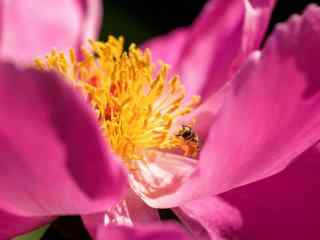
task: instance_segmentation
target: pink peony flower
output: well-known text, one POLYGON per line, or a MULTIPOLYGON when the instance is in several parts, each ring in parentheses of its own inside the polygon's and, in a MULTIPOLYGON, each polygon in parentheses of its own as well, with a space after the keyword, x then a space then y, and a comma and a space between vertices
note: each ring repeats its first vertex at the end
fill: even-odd
POLYGON ((201 15, 191 27, 176 30, 163 37, 156 38, 143 45, 150 48, 154 58, 163 60, 172 66, 171 70, 180 74, 189 95, 198 94, 202 96, 202 103, 191 116, 197 120, 192 129, 199 135, 202 143, 200 154, 196 160, 169 153, 159 154, 156 159, 141 165, 140 170, 129 173, 132 188, 147 205, 140 203, 138 199, 132 200, 132 193, 123 201, 112 209, 98 215, 82 217, 88 227, 94 235, 97 222, 114 223, 129 225, 159 220, 158 216, 148 206, 155 208, 172 208, 176 214, 196 239, 277 239, 288 238, 292 239, 317 238, 319 234, 315 227, 319 224, 316 216, 319 211, 316 187, 320 183, 316 176, 318 150, 314 147, 319 140, 319 102, 317 60, 320 56, 320 8, 311 4, 301 16, 294 15, 285 23, 278 25, 265 44, 263 50, 258 50, 262 40, 274 2, 270 1, 209 1, 201 15))
MULTIPOLYGON (((319 120, 320 122, 317 64, 320 54, 320 9, 314 5, 309 6, 302 16, 294 16, 286 23, 279 25, 267 40, 263 50, 258 50, 262 40, 274 2, 270 0, 251 0, 209 1, 202 14, 191 27, 177 30, 164 37, 152 40, 143 46, 150 48, 155 59, 162 59, 172 65, 171 71, 180 74, 188 96, 198 94, 202 96, 202 102, 188 118, 174 119, 173 129, 195 117, 196 122, 192 128, 201 141, 199 154, 193 158, 179 155, 174 151, 164 151, 146 155, 143 161, 132 161, 125 152, 116 156, 103 146, 100 134, 91 113, 69 86, 65 86, 57 76, 33 71, 23 71, 4 64, 1 76, 5 76, 1 87, 4 121, 7 131, 3 130, 3 151, 7 157, 0 175, 5 198, 0 200, 1 207, 13 214, 25 216, 27 221, 42 220, 44 215, 71 214, 82 214, 87 227, 97 239, 117 238, 158 239, 180 239, 179 230, 173 229, 167 234, 156 227, 151 228, 152 234, 138 226, 146 222, 158 222, 159 218, 152 208, 172 208, 195 239, 279 239, 283 238, 300 239, 307 237, 315 239, 319 235, 315 227, 318 223, 316 216, 318 199, 315 190, 319 182, 316 177, 318 151, 315 146, 320 138, 319 120), (122 160, 128 168, 129 180, 132 189, 125 199, 113 205, 122 195, 125 184, 119 164, 122 160), (38 151, 39 144, 26 144, 26 136, 32 134, 34 142, 43 144, 43 153, 38 151), (122 225, 137 225, 136 229, 112 226, 108 227, 110 223, 122 225), (29 97, 20 102, 22 89, 29 97), (52 194, 52 189, 61 190, 61 195, 52 194), (21 77, 25 83, 20 85, 16 82, 21 77), (8 107, 8 102, 16 104, 15 108, 8 107), (27 181, 20 182, 20 177, 25 175, 27 181), (84 215, 95 211, 102 211, 94 215, 84 215), (28 112, 29 122, 22 118, 28 112), (70 115, 72 105, 75 114, 70 115), (88 153, 93 154, 88 162, 88 153), (49 159, 44 163, 41 159, 49 159)), ((146 142, 141 152, 148 151, 150 142, 146 142)), ((122 99, 124 103, 132 104, 131 99, 122 99)), ((159 79, 165 78, 166 73, 160 72, 159 79)), ((144 65, 148 60, 147 54, 145 59, 141 60, 144 65)), ((115 145, 110 143, 114 152, 115 145)))

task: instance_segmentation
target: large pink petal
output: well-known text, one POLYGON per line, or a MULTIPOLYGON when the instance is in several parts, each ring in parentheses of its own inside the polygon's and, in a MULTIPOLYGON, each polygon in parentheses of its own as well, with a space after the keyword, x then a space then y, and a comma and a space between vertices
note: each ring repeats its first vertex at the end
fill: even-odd
POLYGON ((294 159, 300 154, 314 144, 320 139, 320 94, 319 89, 320 85, 318 59, 320 59, 320 9, 315 6, 310 6, 301 17, 293 16, 287 23, 279 25, 266 44, 266 48, 260 53, 255 53, 243 68, 233 83, 233 87, 215 123, 210 130, 209 136, 202 150, 200 158, 200 175, 207 179, 207 186, 211 193, 221 192, 237 186, 249 183, 274 174, 284 169, 294 159))
POLYGON ((196 240, 219 240, 234 239, 230 237, 236 233, 243 223, 240 212, 238 210, 221 199, 216 197, 208 197, 198 200, 192 201, 182 205, 174 210, 191 234, 196 240))
POLYGON ((261 240, 280 239, 300 240, 303 239, 320 239, 319 225, 320 205, 319 207, 320 197, 320 178, 319 174, 320 168, 320 154, 319 150, 314 148, 303 154, 286 169, 280 173, 269 178, 234 189, 221 195, 223 199, 235 207, 239 209, 243 218, 243 226, 236 232, 232 235, 236 239, 257 239, 261 240))
POLYGON ((8 1, 0 0, 0 14, 1 18, 0 27, 0 56, 2 59, 11 60, 23 63, 30 63, 36 57, 42 56, 54 48, 66 51, 73 47, 78 47, 83 40, 96 37, 100 18, 101 5, 99 0, 72 0, 68 1, 62 0, 35 0, 31 2, 23 0, 14 0, 8 1))
POLYGON ((232 77, 249 53, 258 48, 260 44, 267 26, 275 0, 231 0, 227 1, 223 0, 210 0, 205 7, 201 14, 196 20, 194 24, 190 27, 176 30, 163 37, 158 37, 148 42, 143 46, 151 49, 155 59, 159 58, 167 62, 173 66, 172 72, 179 73, 187 88, 188 94, 201 94, 203 97, 207 97, 218 89, 227 81, 232 77))
POLYGON ((193 199, 210 194, 217 194, 238 186, 270 176, 284 169, 294 159, 320 139, 320 94, 318 90, 320 86, 318 60, 320 56, 320 9, 311 5, 302 17, 294 16, 288 23, 279 25, 266 44, 266 49, 261 52, 256 52, 243 67, 229 88, 225 101, 209 131, 209 135, 201 149, 199 165, 199 170, 193 173, 189 180, 174 192, 165 194, 152 202, 151 206, 164 207, 171 207, 179 205, 184 201, 193 199))
POLYGON ((320 234, 318 230, 320 209, 319 203, 320 199, 320 178, 318 173, 320 168, 320 155, 319 148, 314 147, 304 153, 297 159, 286 169, 280 173, 268 178, 234 189, 222 194, 217 198, 209 197, 184 204, 179 207, 175 212, 195 238, 203 240, 210 239, 257 239, 261 240, 280 239, 300 240, 301 239, 316 239, 320 238, 320 234))
POLYGON ((106 240, 110 239, 123 240, 178 240, 186 240, 190 239, 178 226, 171 224, 158 224, 156 225, 142 225, 133 227, 121 226, 107 226, 109 227, 101 226, 99 229, 96 240, 106 240))
POLYGON ((104 225, 115 224, 131 226, 133 225, 146 223, 159 222, 160 218, 156 209, 151 208, 144 203, 135 193, 129 190, 125 198, 114 206, 109 210, 95 214, 87 215, 83 215, 82 219, 87 229, 90 233, 92 237, 96 235, 97 230, 100 225, 104 225))
POLYGON ((0 64, 0 151, 1 158, 0 179, 0 207, 16 214, 25 216, 91 213, 103 210, 112 205, 120 199, 124 190, 126 179, 123 171, 119 163, 107 150, 107 145, 101 134, 94 115, 89 106, 76 92, 61 79, 51 73, 45 73, 34 70, 20 70, 9 64, 0 64))
POLYGON ((0 239, 4 240, 13 238, 14 237, 34 230, 48 223, 54 219, 47 217, 37 217, 31 218, 27 217, 23 217, 11 214, 5 211, 1 210, 0 211, 0 239))

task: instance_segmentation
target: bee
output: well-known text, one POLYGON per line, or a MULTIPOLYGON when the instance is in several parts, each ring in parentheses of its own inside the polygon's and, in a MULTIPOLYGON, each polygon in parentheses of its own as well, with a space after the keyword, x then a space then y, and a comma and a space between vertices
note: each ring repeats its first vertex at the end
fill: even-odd
POLYGON ((175 136, 182 141, 181 149, 184 151, 184 155, 186 156, 190 156, 194 157, 198 154, 200 147, 200 141, 198 136, 193 130, 190 126, 186 125, 182 125, 178 132, 177 132, 175 136))

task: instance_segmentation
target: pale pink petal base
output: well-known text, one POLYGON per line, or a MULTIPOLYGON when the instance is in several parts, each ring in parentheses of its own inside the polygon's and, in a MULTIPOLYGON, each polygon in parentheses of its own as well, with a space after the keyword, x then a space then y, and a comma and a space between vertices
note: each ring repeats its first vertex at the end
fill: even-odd
POLYGON ((127 195, 126 196, 125 200, 126 204, 131 220, 133 224, 158 222, 160 219, 157 209, 155 209, 151 208, 144 203, 139 196, 138 196, 131 190, 129 190, 127 195))
POLYGON ((147 225, 142 225, 133 227, 121 226, 114 226, 116 225, 105 227, 107 226, 102 226, 99 228, 96 240, 107 240, 111 239, 122 240, 177 240, 191 240, 177 225, 171 224, 163 224, 151 225, 145 224, 147 225))
POLYGON ((103 225, 108 225, 112 224, 132 226, 138 224, 142 224, 155 222, 159 222, 160 218, 158 213, 156 209, 151 208, 144 203, 132 190, 129 190, 125 198, 114 206, 109 210, 100 213, 88 215, 83 215, 82 219, 85 226, 90 233, 93 238, 96 234, 98 226, 103 225))
POLYGON ((147 161, 138 161, 136 166, 138 170, 131 171, 129 174, 129 182, 134 192, 143 199, 146 203, 152 207, 158 208, 163 196, 166 198, 167 195, 174 194, 179 188, 194 171, 197 165, 197 160, 176 154, 154 151, 155 154, 147 154, 147 161))

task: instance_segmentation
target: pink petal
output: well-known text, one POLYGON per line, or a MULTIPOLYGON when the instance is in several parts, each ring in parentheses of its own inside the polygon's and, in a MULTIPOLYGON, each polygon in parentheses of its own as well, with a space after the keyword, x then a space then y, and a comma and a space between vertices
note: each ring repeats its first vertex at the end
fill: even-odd
POLYGON ((197 134, 201 140, 200 145, 202 145, 206 140, 208 136, 208 129, 214 124, 230 90, 231 86, 229 83, 227 83, 217 91, 207 98, 193 111, 188 115, 180 119, 178 124, 182 124, 188 122, 192 122, 192 120, 195 120, 195 124, 191 127, 197 134))
POLYGON ((178 64, 180 60, 180 56, 188 39, 187 38, 190 31, 189 28, 178 28, 166 35, 153 38, 144 43, 142 47, 144 48, 148 48, 151 50, 153 59, 157 61, 160 60, 164 61, 169 64, 173 67, 178 64))
POLYGON ((107 240, 111 239, 120 240, 175 240, 186 240, 191 239, 177 226, 173 224, 158 224, 156 225, 145 225, 135 226, 134 228, 125 226, 107 226, 109 227, 101 226, 99 229, 96 240, 107 240))
POLYGON ((77 0, 79 3, 81 7, 83 15, 82 22, 81 31, 81 37, 80 41, 85 42, 90 38, 90 39, 94 39, 98 38, 102 21, 102 14, 103 10, 102 1, 100 0, 77 0))
POLYGON ((82 221, 85 227, 89 233, 92 238, 94 239, 95 235, 96 237, 97 230, 100 225, 105 225, 105 212, 101 212, 97 213, 88 215, 82 215, 82 221))
POLYGON ((18 215, 33 216, 47 215, 91 213, 103 210, 111 206, 121 198, 125 189, 125 175, 119 163, 107 150, 106 144, 101 134, 94 115, 89 107, 72 88, 54 74, 40 72, 33 70, 20 70, 9 64, 0 64, 0 74, 1 78, 0 85, 0 151, 1 155, 0 182, 0 208, 5 209, 18 215))
POLYGON ((21 63, 29 63, 37 57, 42 56, 54 48, 65 51, 67 51, 72 47, 77 48, 86 38, 93 38, 97 36, 98 26, 100 19, 100 15, 101 5, 99 0, 73 0, 69 1, 61 0, 34 0, 31 5, 30 1, 20 0, 12 0, 10 1, 0 1, 0 8, 1 19, 0 29, 1 33, 0 48, 0 55, 2 59, 11 60, 21 63))
POLYGON ((257 239, 261 240, 280 239, 300 240, 301 239, 320 239, 320 234, 318 230, 320 209, 319 203, 320 199, 319 188, 320 190, 320 179, 319 175, 320 165, 320 155, 319 148, 314 147, 303 154, 297 159, 286 169, 280 173, 271 177, 229 191, 220 195, 220 198, 215 198, 209 197, 184 204, 174 211, 193 235, 194 239, 257 239))
POLYGON ((24 234, 25 233, 30 232, 48 223, 53 220, 53 218, 45 217, 37 217, 31 218, 27 217, 23 217, 11 214, 2 210, 0 210, 0 239, 10 239, 18 235, 24 234))
POLYGON ((237 209, 225 202, 221 199, 216 197, 207 197, 205 198, 189 202, 185 204, 174 210, 186 227, 190 232, 194 239, 201 240, 220 240, 233 239, 229 237, 234 235, 242 225, 242 219, 240 213, 237 209))
POLYGON ((157 210, 152 208, 151 208, 144 203, 139 196, 137 196, 134 192, 130 191, 129 191, 125 198, 126 206, 128 210, 129 215, 133 224, 146 223, 156 222, 160 220, 160 218, 157 210))
POLYGON ((83 221, 87 229, 90 233, 93 238, 96 234, 98 226, 103 225, 115 224, 131 226, 137 224, 157 222, 160 220, 157 210, 149 207, 134 193, 130 190, 129 190, 124 200, 118 203, 109 210, 100 213, 82 216, 83 221))
POLYGON ((149 47, 152 51, 154 58, 164 60, 173 66, 172 72, 179 73, 187 88, 187 92, 191 95, 196 94, 200 94, 204 97, 209 96, 222 86, 224 83, 232 78, 249 53, 258 48, 260 44, 267 26, 275 0, 231 0, 227 1, 223 0, 211 0, 207 4, 201 14, 196 20, 194 24, 190 27, 174 31, 166 36, 156 38, 146 43, 143 47, 149 47))
POLYGON ((230 82, 223 105, 220 109, 211 128, 207 128, 209 135, 201 149, 199 167, 187 181, 173 192, 167 193, 149 203, 153 206, 168 208, 178 206, 183 202, 209 195, 217 194, 238 186, 250 183, 277 173, 285 168, 293 159, 316 143, 320 138, 320 104, 319 81, 318 59, 320 59, 320 9, 313 5, 309 7, 302 17, 294 16, 288 23, 279 25, 266 44, 266 49, 261 52, 256 52, 242 68, 234 81, 230 82))
POLYGON ((221 195, 223 199, 240 210, 243 220, 243 226, 236 232, 232 235, 235 239, 257 239, 261 240, 280 239, 300 240, 303 239, 320 239, 319 225, 320 205, 319 207, 320 197, 320 179, 319 175, 320 167, 320 154, 319 149, 314 148, 303 154, 297 159, 286 169, 280 173, 269 178, 232 190, 221 195))
POLYGON ((201 184, 203 190, 207 188, 211 194, 225 191, 236 186, 243 185, 272 175, 282 170, 300 154, 317 142, 320 138, 320 112, 319 73, 318 61, 320 57, 320 9, 313 5, 307 9, 302 17, 294 16, 285 24, 278 25, 275 31, 267 41, 265 50, 260 53, 255 53, 242 69, 237 77, 232 83, 232 89, 215 123, 211 128, 209 136, 202 150, 200 158, 200 173, 206 181, 201 184))
POLYGON ((176 154, 154 151, 155 154, 150 154, 147 161, 137 161, 137 170, 129 172, 129 181, 132 188, 149 206, 156 208, 163 207, 162 205, 171 200, 173 194, 173 201, 176 201, 176 193, 179 189, 192 174, 197 166, 197 160, 176 154))

